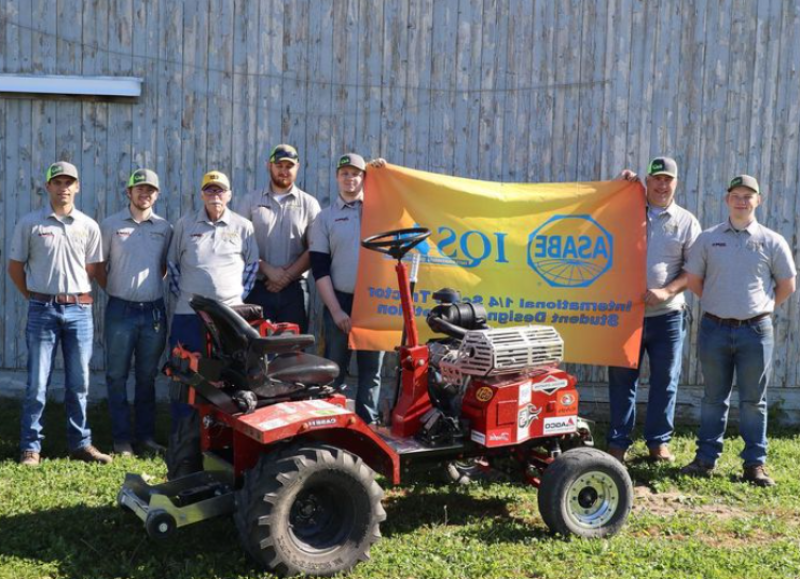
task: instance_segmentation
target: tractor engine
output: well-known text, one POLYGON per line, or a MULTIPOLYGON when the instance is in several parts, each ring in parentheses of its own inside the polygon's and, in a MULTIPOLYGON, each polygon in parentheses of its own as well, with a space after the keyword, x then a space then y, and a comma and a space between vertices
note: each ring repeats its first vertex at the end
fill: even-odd
POLYGON ((558 332, 550 326, 524 326, 505 328, 489 328, 485 323, 486 316, 482 306, 473 304, 445 303, 433 309, 427 320, 431 328, 447 334, 450 338, 429 343, 429 391, 436 406, 446 414, 468 421, 470 438, 481 445, 495 447, 518 444, 530 439, 575 433, 578 428, 578 397, 575 378, 557 367, 563 359, 564 343, 558 332), (455 306, 460 310, 460 322, 468 321, 468 328, 455 323, 451 314, 442 324, 441 311, 452 314, 455 306))

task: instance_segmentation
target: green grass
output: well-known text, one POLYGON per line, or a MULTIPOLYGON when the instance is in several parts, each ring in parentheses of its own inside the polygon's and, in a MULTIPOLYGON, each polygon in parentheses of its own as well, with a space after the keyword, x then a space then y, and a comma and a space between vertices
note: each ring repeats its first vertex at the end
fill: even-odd
MULTIPOLYGON (((793 432, 771 433, 770 471, 780 485, 774 489, 757 489, 739 482, 741 441, 733 438, 727 444, 717 477, 707 481, 678 476, 676 466, 653 466, 639 460, 629 466, 637 491, 634 512, 622 534, 610 540, 565 540, 549 535, 538 514, 535 489, 508 483, 455 487, 437 484, 435 475, 420 483, 386 489, 387 522, 382 527, 384 538, 373 548, 371 562, 356 567, 351 578, 439 578, 510 577, 586 579, 593 578, 800 578, 800 436, 793 432)), ((159 544, 148 539, 138 518, 115 507, 115 497, 126 472, 146 474, 162 481, 166 473, 161 459, 119 458, 110 466, 89 465, 65 460, 63 406, 48 404, 44 464, 36 470, 17 466, 18 400, 0 400, 0 577, 29 578, 223 578, 266 577, 244 557, 231 519, 219 519, 180 529, 174 538, 159 544)), ((109 449, 110 438, 104 406, 91 411, 95 442, 102 449, 109 449)), ((681 465, 691 460, 694 447, 692 432, 683 431, 672 444, 681 465)), ((161 438, 165 438, 166 416, 160 416, 161 438)), ((633 454, 644 455, 644 446, 638 443, 633 454)))

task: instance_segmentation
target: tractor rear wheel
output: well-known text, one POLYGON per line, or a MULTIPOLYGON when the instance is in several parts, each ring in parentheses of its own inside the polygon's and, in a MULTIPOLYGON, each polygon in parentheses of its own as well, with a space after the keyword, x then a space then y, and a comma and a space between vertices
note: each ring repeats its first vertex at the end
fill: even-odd
POLYGON ((628 472, 619 462, 600 450, 589 448, 575 448, 564 453, 547 468, 542 476, 538 497, 539 508, 543 520, 552 531, 559 534, 595 538, 613 536, 624 526, 632 506, 633 488, 628 472))
POLYGON ((235 522, 243 545, 256 562, 280 576, 302 575, 329 576, 348 571, 359 562, 369 559, 370 546, 380 538, 379 526, 386 516, 381 501, 384 493, 375 480, 375 473, 358 457, 344 450, 326 445, 304 444, 294 445, 279 453, 263 455, 255 467, 246 473, 243 487, 236 494, 235 522))

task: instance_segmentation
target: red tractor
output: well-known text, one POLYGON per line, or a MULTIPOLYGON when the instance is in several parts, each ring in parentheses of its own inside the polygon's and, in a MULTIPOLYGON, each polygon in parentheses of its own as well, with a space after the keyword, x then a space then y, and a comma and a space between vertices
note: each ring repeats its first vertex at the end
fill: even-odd
POLYGON ((207 327, 207 350, 199 354, 175 347, 167 368, 176 386, 184 389, 197 412, 177 426, 167 457, 169 482, 152 486, 136 475, 127 475, 117 501, 143 519, 150 537, 166 538, 178 527, 232 512, 245 550, 262 566, 280 575, 332 575, 347 571, 369 557, 370 548, 380 537, 380 523, 386 518, 376 473, 395 486, 422 470, 438 467, 460 482, 496 467, 514 465, 522 480, 537 487, 540 512, 546 525, 556 534, 603 538, 617 533, 625 523, 632 505, 632 483, 625 468, 608 455, 593 448, 588 424, 578 417, 576 379, 557 367, 563 356, 563 341, 553 328, 542 326, 490 329, 483 306, 459 302, 458 291, 440 290, 426 323, 441 337, 421 346, 412 312, 412 287, 403 257, 431 233, 427 229, 415 228, 385 232, 362 241, 365 248, 386 253, 395 259, 404 319, 403 343, 399 347, 399 377, 393 405, 382 426, 367 425, 350 408, 344 395, 331 386, 339 371, 335 363, 303 351, 315 342, 313 336, 298 335, 296 325, 265 322, 251 305, 235 310, 210 299, 195 297, 191 303, 207 327))

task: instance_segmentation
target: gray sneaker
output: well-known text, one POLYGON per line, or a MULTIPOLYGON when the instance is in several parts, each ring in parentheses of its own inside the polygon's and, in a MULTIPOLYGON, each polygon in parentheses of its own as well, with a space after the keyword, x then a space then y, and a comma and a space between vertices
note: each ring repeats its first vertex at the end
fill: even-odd
POLYGON ((689 476, 705 478, 710 478, 715 469, 715 465, 702 462, 699 458, 695 458, 691 463, 680 469, 680 474, 689 476))
POLYGON ((78 460, 91 463, 94 462, 104 464, 108 464, 112 462, 112 457, 106 454, 102 453, 92 445, 88 445, 71 452, 70 453, 70 458, 74 460, 78 460))

